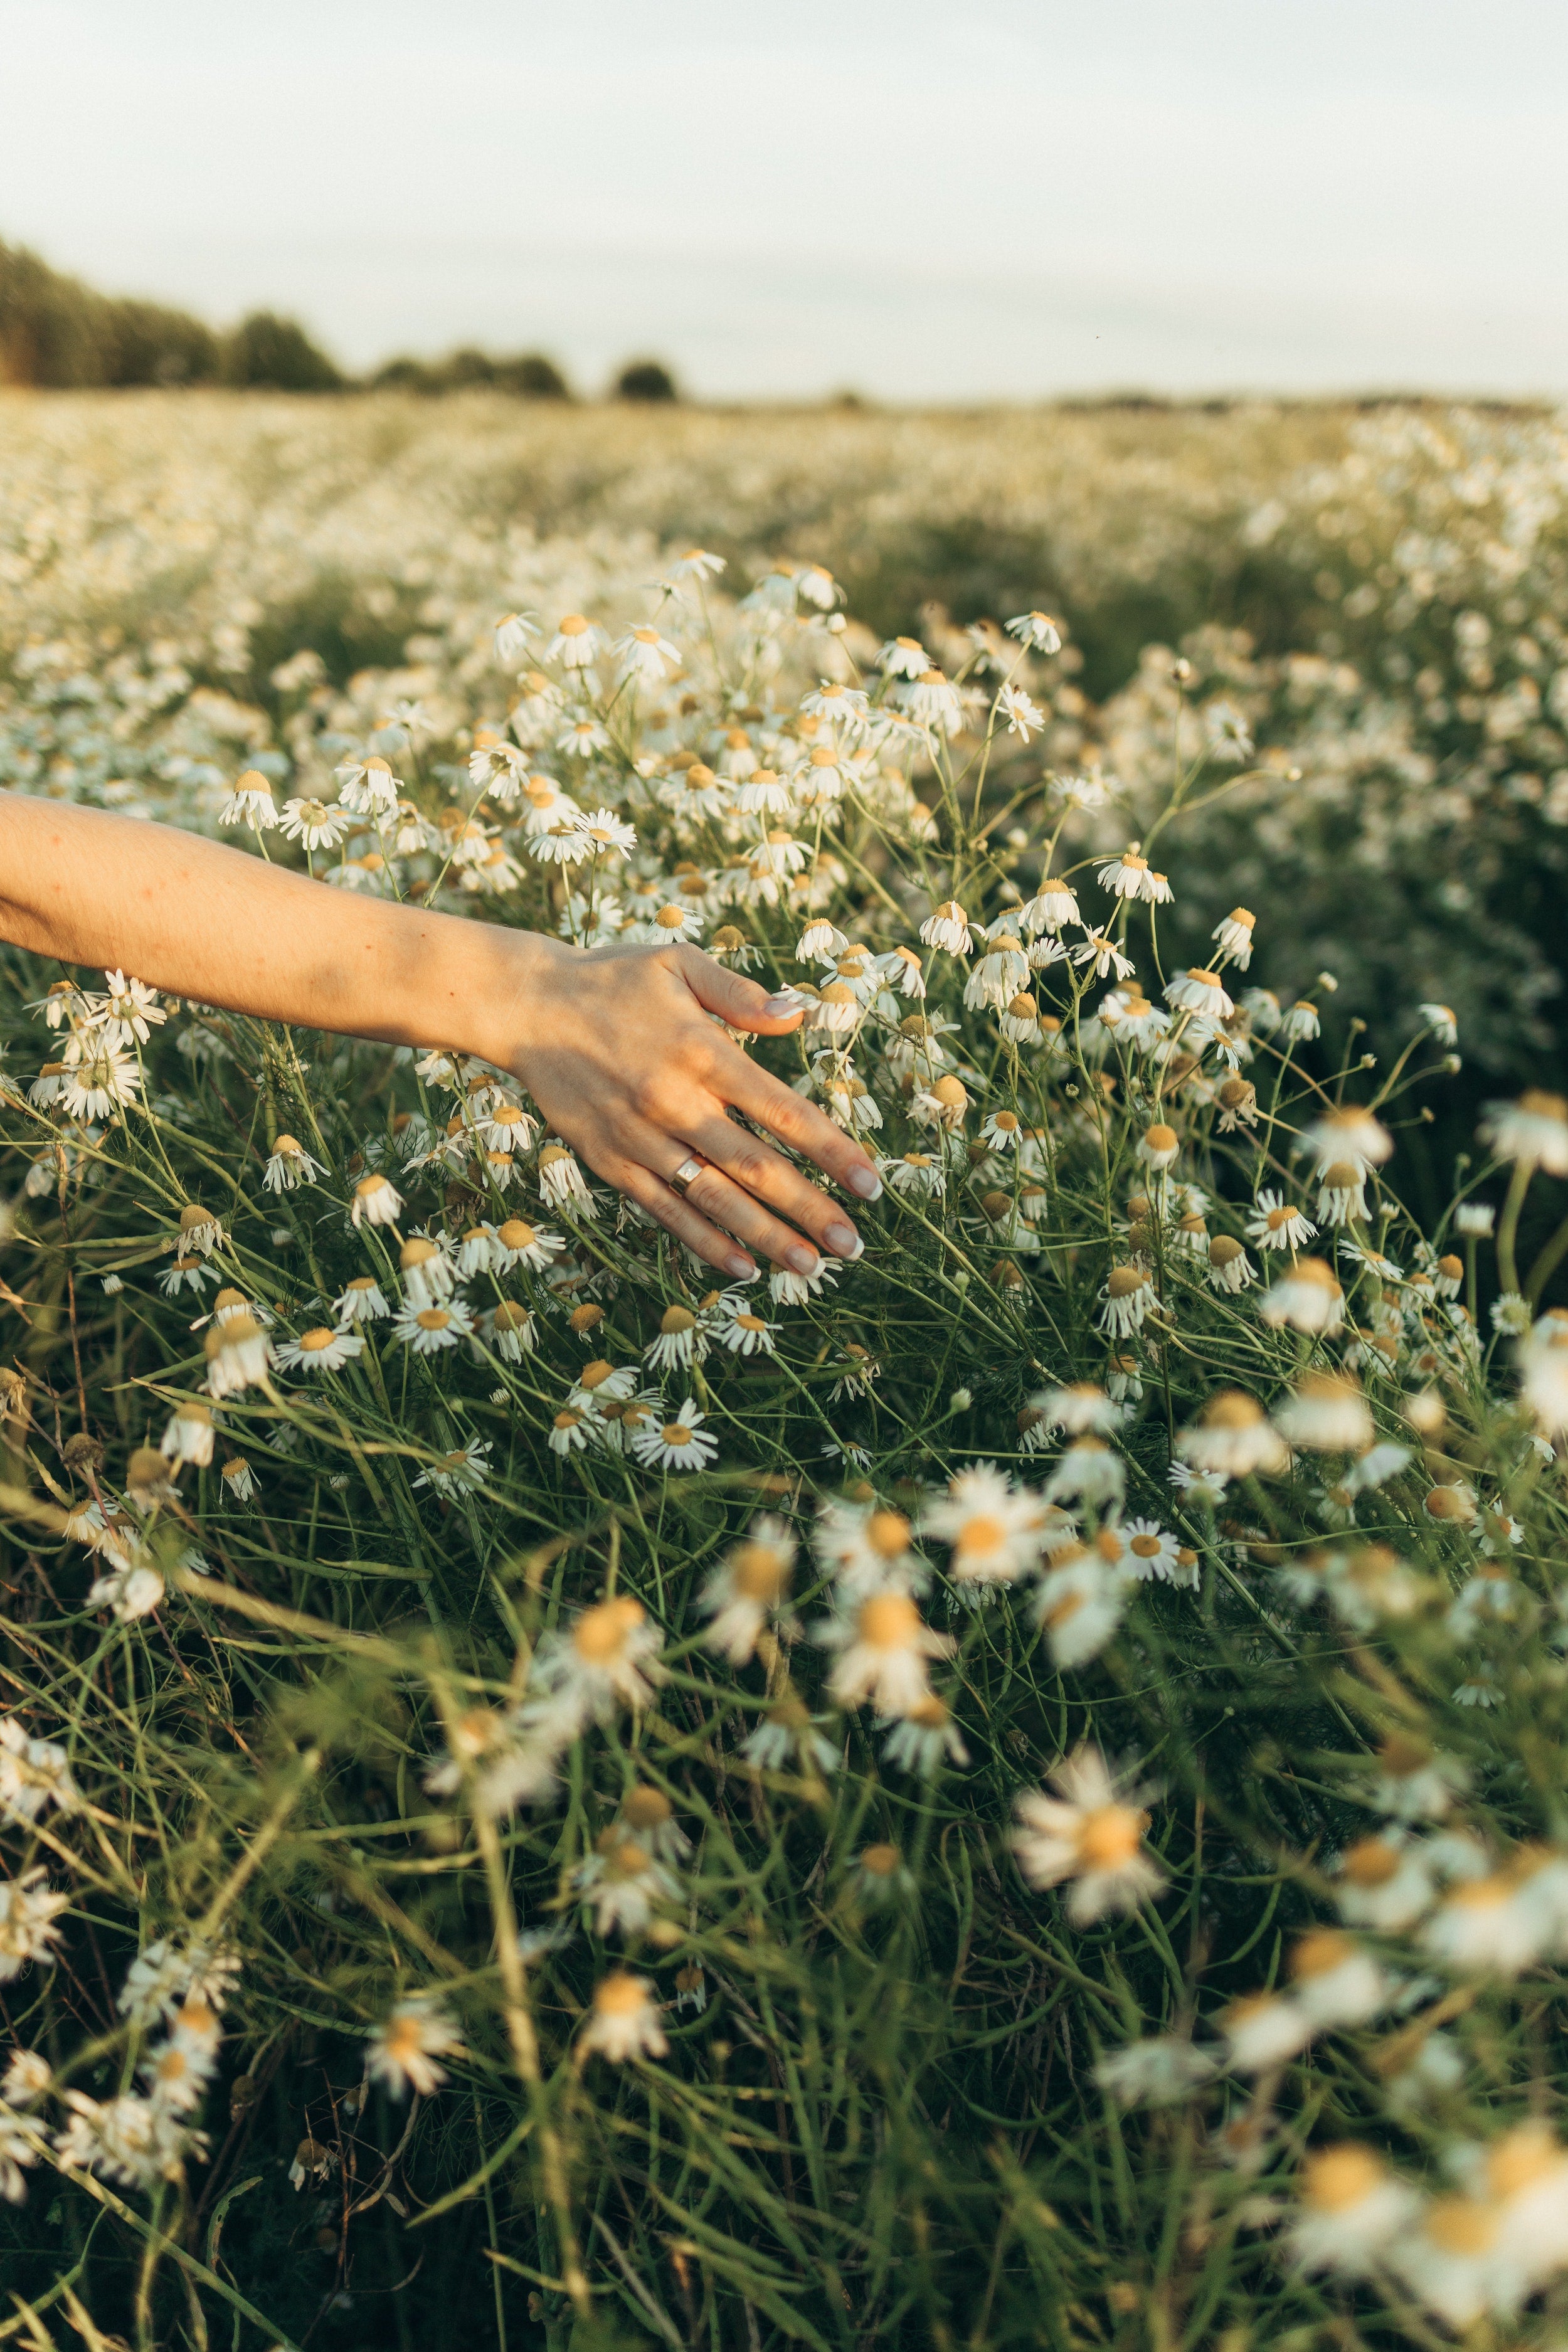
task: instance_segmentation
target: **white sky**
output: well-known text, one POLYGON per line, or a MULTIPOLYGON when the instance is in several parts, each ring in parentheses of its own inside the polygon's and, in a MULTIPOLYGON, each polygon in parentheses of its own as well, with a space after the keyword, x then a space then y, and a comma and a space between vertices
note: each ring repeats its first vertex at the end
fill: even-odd
POLYGON ((1568 10, 1562 0, 0 0, 0 232, 106 288, 183 301, 221 322, 261 303, 296 311, 350 365, 468 341, 549 350, 587 390, 632 352, 662 353, 707 396, 808 395, 848 385, 891 399, 1020 398, 1092 389, 1568 391, 1568 10))

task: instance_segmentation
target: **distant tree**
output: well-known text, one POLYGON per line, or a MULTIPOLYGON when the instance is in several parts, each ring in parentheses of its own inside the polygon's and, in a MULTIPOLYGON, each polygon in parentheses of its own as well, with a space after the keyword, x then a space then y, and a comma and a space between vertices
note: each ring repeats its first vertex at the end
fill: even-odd
POLYGON ((495 361, 484 351, 472 347, 463 347, 455 351, 439 366, 437 373, 444 388, 458 390, 490 386, 496 382, 497 367, 495 361))
POLYGON ((402 356, 383 364, 370 380, 374 389, 395 389, 429 395, 458 390, 486 387, 523 399, 569 400, 573 394, 560 369, 543 354, 527 353, 498 358, 476 348, 465 346, 435 363, 402 356))
POLYGON ((136 299, 124 299, 109 302, 105 338, 105 382, 117 386, 174 385, 211 381, 218 374, 219 341, 204 323, 183 312, 136 299))
POLYGON ((182 311, 147 301, 107 299, 77 280, 55 271, 30 251, 0 246, 0 381, 51 388, 85 388, 196 382, 211 378, 217 366, 217 341, 202 322, 182 311))
POLYGON ((495 377, 496 387, 525 399, 565 401, 573 397, 570 386, 562 371, 544 354, 530 352, 497 361, 495 377))
POLYGON ((268 389, 299 393, 319 393, 343 389, 345 380, 332 361, 314 344, 297 321, 268 312, 252 313, 222 340, 221 381, 237 388, 268 389))
POLYGON ((92 384, 102 381, 98 323, 94 314, 95 297, 77 281, 58 275, 29 250, 0 246, 0 380, 22 385, 61 387, 92 384))
POLYGON ((426 362, 403 354, 385 362, 369 378, 372 390, 397 390, 430 395, 441 388, 437 373, 426 362))
POLYGON ((675 377, 662 362, 649 358, 629 362, 621 371, 615 383, 614 396, 624 401, 642 403, 673 403, 680 397, 675 377))

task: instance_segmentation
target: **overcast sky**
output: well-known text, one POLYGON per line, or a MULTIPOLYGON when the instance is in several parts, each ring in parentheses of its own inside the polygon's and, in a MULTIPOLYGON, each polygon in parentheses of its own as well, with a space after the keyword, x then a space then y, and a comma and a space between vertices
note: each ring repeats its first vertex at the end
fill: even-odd
POLYGON ((549 350, 586 389, 634 352, 665 354, 693 390, 710 396, 808 395, 847 386, 889 398, 1027 398, 1081 389, 1568 391, 1568 8, 1563 0, 0 0, 0 232, 110 289, 174 299, 222 321, 258 304, 295 310, 350 365, 470 341, 549 350))

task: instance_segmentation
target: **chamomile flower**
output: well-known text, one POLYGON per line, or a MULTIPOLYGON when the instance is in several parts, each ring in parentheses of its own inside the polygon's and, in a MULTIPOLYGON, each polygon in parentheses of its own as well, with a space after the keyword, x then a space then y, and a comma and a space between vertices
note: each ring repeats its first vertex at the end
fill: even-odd
POLYGON ((160 1280, 160 1287, 165 1297, 177 1297, 184 1288, 199 1296, 204 1283, 216 1277, 214 1270, 201 1255, 193 1253, 177 1255, 160 1280))
POLYGON ((1215 1023, 1229 1019, 1236 1008, 1217 974, 1203 968, 1192 967, 1184 974, 1166 983, 1163 993, 1173 1010, 1191 1013, 1215 1023))
POLYGON ((502 1255, 502 1271, 521 1265, 531 1272, 544 1273, 566 1248, 564 1237, 550 1230, 538 1228, 521 1219, 507 1219, 495 1231, 495 1244, 502 1255))
POLYGON ((1373 1112, 1362 1106, 1330 1107, 1300 1131, 1300 1148, 1312 1155, 1316 1173, 1321 1178, 1329 1168, 1346 1161, 1359 1166, 1364 1173, 1383 1164, 1394 1150, 1393 1138, 1373 1112))
POLYGON ((1380 1934, 1404 1934, 1432 1906, 1437 1893, 1436 1877, 1421 1843, 1384 1834, 1362 1837, 1348 1847, 1340 1858, 1336 1885, 1340 1910, 1348 1924, 1367 1927, 1380 1934))
POLYGON ((493 642, 497 660, 510 666, 521 658, 538 632, 537 617, 531 613, 512 611, 507 614, 495 625, 493 642))
POLYGON ((706 1417, 689 1398, 686 1400, 674 1420, 661 1423, 652 1422, 636 1431, 629 1441, 633 1455, 646 1468, 661 1468, 670 1472, 707 1469, 719 1452, 717 1438, 704 1427, 706 1417))
POLYGON ((1121 2107, 1174 2103, 1211 2077, 1216 2067, 1211 2053, 1196 2048, 1184 2034, 1166 2034, 1134 2042, 1100 2062, 1095 2070, 1096 2083, 1110 2092, 1121 2107))
POLYGON ((1190 1566, 1177 1538, 1156 1522, 1143 1517, 1126 1522, 1119 1530, 1123 1545, 1121 1565, 1131 1577, 1140 1581, 1159 1580, 1195 1588, 1198 1580, 1196 1560, 1193 1559, 1190 1566))
POLYGON ((551 1450, 563 1460, 574 1454, 585 1451, 595 1426, 585 1408, 565 1407, 556 1413, 551 1425, 547 1440, 551 1450))
POLYGON ((1129 1263, 1113 1267, 1100 1295, 1103 1303, 1099 1320, 1101 1328, 1113 1339, 1126 1339, 1136 1333, 1159 1302, 1152 1272, 1142 1265, 1129 1263))
POLYGON ((1335 1928, 1318 1927, 1298 1937, 1290 1954, 1291 1997, 1318 2031, 1366 2024, 1387 2005, 1393 1990, 1384 1969, 1352 1937, 1335 1928))
POLYGON ((774 1353, 778 1326, 755 1313, 742 1301, 725 1305, 710 1327, 715 1343, 734 1354, 744 1357, 774 1353))
POLYGON ((1557 1176, 1568 1174, 1568 1098, 1531 1087, 1514 1102, 1489 1104, 1480 1133, 1499 1158, 1557 1176))
POLYGON ((1118 858, 1100 865, 1097 869, 1096 877, 1100 887, 1119 898, 1135 901, 1149 897, 1150 868, 1147 860, 1131 847, 1118 858))
POLYGON ((667 1308, 661 1319, 658 1333, 644 1350, 644 1360, 652 1370, 668 1370, 689 1366, 707 1353, 707 1336, 692 1309, 677 1303, 667 1308))
POLYGON ((1313 2150, 1304 2162, 1299 2182, 1299 2200, 1288 2239, 1294 2258, 1304 2270, 1328 2270, 1348 2277, 1360 2277, 1376 2270, 1408 2229, 1418 2210, 1415 2193, 1391 2173, 1381 2157, 1362 2143, 1343 2142, 1313 2150))
POLYGON ((1037 1496, 1015 1490, 1005 1474, 990 1464, 976 1464, 952 1475, 946 1494, 927 1505, 921 1515, 921 1531, 951 1544, 949 1573, 959 1584, 1010 1582, 1034 1567, 1039 1556, 1042 1511, 1037 1496))
POLYGON ((1359 1160, 1330 1161, 1321 1171, 1321 1182, 1315 1209, 1321 1223, 1333 1227, 1366 1219, 1368 1213, 1364 1189, 1366 1171, 1359 1160))
POLYGON ((625 1402, 636 1393, 638 1382, 637 1370, 628 1366, 616 1366, 608 1359, 594 1359, 585 1364, 572 1390, 570 1401, 574 1405, 599 1409, 608 1402, 625 1402))
POLYGON ((444 2007, 431 1997, 416 1997, 397 2002, 384 2023, 373 2032, 366 2050, 365 2079, 383 2087, 399 2099, 411 2090, 423 2098, 433 2095, 447 2079, 447 2069, 438 2063, 442 2057, 465 2055, 458 2029, 444 2007))
POLYGON ((1121 1503, 1125 1475, 1121 1462, 1100 1436, 1087 1435, 1078 1438, 1061 1455, 1050 1474, 1045 1491, 1047 1501, 1055 1505, 1077 1503, 1095 1509, 1121 1503))
POLYGON ((1247 970, 1253 950, 1256 917, 1250 910, 1238 906, 1216 926, 1211 935, 1225 956, 1242 972, 1247 970))
POLYGON ((623 2063, 643 2058, 663 2058, 669 2045, 658 2021, 659 2011, 652 1985, 625 1971, 616 1971, 602 1979, 595 1990, 589 2014, 579 2033, 578 2047, 581 2055, 597 2054, 612 2063, 623 2063))
POLYGON ((391 1310, 375 1277, 372 1276, 361 1276, 351 1278, 344 1289, 332 1303, 332 1307, 341 1323, 353 1323, 380 1319, 388 1316, 391 1310))
POLYGON ((244 823, 258 833, 277 827, 279 817, 270 782, 258 770, 249 769, 240 775, 218 813, 218 823, 226 827, 244 823))
POLYGON ((548 1208, 571 1208, 583 1214, 597 1215, 597 1204, 574 1153, 563 1144, 548 1144, 540 1151, 536 1168, 541 1194, 548 1208))
POLYGON ((418 1354, 433 1354, 456 1346, 473 1334, 473 1321, 463 1301, 454 1296, 447 1305, 432 1305, 416 1308, 411 1302, 395 1316, 393 1324, 394 1337, 418 1354))
POLYGON ((66 1748, 62 1745, 28 1735, 14 1716, 0 1717, 0 1821, 14 1826, 30 1826, 37 1822, 50 1806, 62 1812, 75 1810, 80 1801, 71 1775, 66 1748))
POLYGON ((1185 1427, 1178 1435, 1177 1451, 1183 1461, 1201 1476, 1215 1474, 1223 1479, 1246 1477, 1259 1472, 1278 1474, 1289 1467, 1289 1449, 1257 1400, 1240 1391, 1227 1390, 1217 1392, 1207 1402, 1197 1423, 1185 1427))
POLYGON ((1081 919, 1078 899, 1066 882, 1048 875, 1041 877, 1035 894, 1017 909, 1017 918, 1026 934, 1058 933, 1066 923, 1079 924, 1081 919))
POLYGON ((1002 1034, 1009 1043, 1017 1045, 1040 1044, 1044 1034, 1040 1023, 1038 1000, 1032 992, 1022 991, 1008 1002, 999 1013, 998 1025, 1002 1034))
POLYGON ((1372 1445, 1375 1433, 1372 1414, 1357 1381, 1343 1374, 1308 1371, 1300 1376, 1295 1391, 1276 1406, 1272 1416, 1275 1425, 1291 1445, 1316 1450, 1360 1453, 1372 1445))
POLYGON ((1260 1190, 1247 1223, 1247 1237, 1265 1250, 1298 1251, 1314 1237, 1318 1228, 1303 1213, 1273 1190, 1260 1190))
POLYGON ((869 1593, 855 1606, 816 1626, 814 1638, 823 1646, 838 1653, 828 1681, 835 1703, 848 1708, 868 1699, 881 1717, 893 1717, 908 1715, 929 1693, 928 1660, 952 1654, 952 1638, 926 1625, 908 1591, 886 1588, 869 1593))
POLYGON ((413 1481, 415 1487, 427 1487, 447 1501, 480 1490, 489 1471, 490 1446, 487 1441, 474 1439, 445 1454, 438 1462, 428 1464, 413 1481))
POLYGON ((335 771, 339 788, 339 806, 349 814, 385 819, 395 815, 405 787, 394 774, 386 759, 374 753, 362 761, 348 761, 335 771))
POLYGON ((212 1407, 192 1399, 176 1405, 160 1444, 163 1454, 178 1465, 189 1462, 204 1467, 212 1461, 214 1434, 212 1407))
POLYGON ((661 685, 671 671, 680 667, 683 658, 679 649, 650 625, 638 625, 628 629, 614 643, 621 677, 654 685, 661 685))
POLYGON ((888 1732, 882 1752, 886 1763, 927 1780, 946 1763, 961 1767, 969 1763, 969 1753, 948 1705, 937 1693, 929 1690, 904 1717, 879 1727, 888 1732))
POLYGON ((679 1895, 679 1882, 656 1860, 646 1845, 616 1825, 603 1832, 593 1853, 584 1859, 574 1874, 575 1889, 592 1909, 595 1932, 602 1937, 616 1932, 627 1937, 638 1936, 653 1917, 656 1908, 668 1905, 679 1895))
POLYGON ((150 1562, 139 1560, 130 1565, 118 1567, 96 1580, 87 1594, 89 1607, 109 1607, 118 1622, 130 1623, 159 1608, 166 1593, 163 1576, 150 1562))
POLYGON ((364 1350, 364 1339, 351 1329, 319 1327, 305 1330, 297 1341, 287 1343, 278 1349, 275 1360, 285 1370, 310 1371, 336 1371, 364 1350))
POLYGON ((351 1204, 351 1223, 357 1228, 362 1222, 375 1225, 395 1225, 403 1212, 404 1202, 390 1180, 380 1171, 374 1171, 356 1181, 351 1204))
POLYGON ((915 1549, 911 1521, 903 1514, 873 1501, 858 1502, 835 1498, 823 1506, 814 1530, 813 1546, 821 1562, 835 1575, 841 1602, 886 1588, 920 1593, 930 1582, 929 1565, 915 1549))
POLYGON ((930 656, 925 646, 918 640, 905 636, 884 642, 878 655, 879 665, 887 676, 894 679, 916 680, 930 668, 930 656))
POLYGON ((259 1492, 259 1484, 250 1465, 242 1455, 230 1455, 222 1465, 221 1475, 224 1495, 226 1501, 244 1506, 255 1500, 259 1492))
POLYGON ((1074 1925, 1087 1925, 1110 1913, 1131 1911, 1158 1893, 1165 1883, 1164 1874, 1142 1846, 1149 1820, 1138 1791, 1122 1792, 1098 1748, 1085 1743, 1048 1777, 1053 1794, 1026 1790, 1014 1808, 1019 1826, 1010 1840, 1022 1874, 1033 1888, 1053 1887, 1068 1881, 1068 1911, 1074 1925))
POLYGON ((541 1639, 530 1679, 529 1724, 567 1744, 590 1722, 607 1721, 620 1706, 640 1711, 651 1702, 661 1640, 641 1603, 629 1594, 622 1594, 584 1610, 569 1625, 541 1639))
POLYGON ((700 584, 718 577, 726 567, 726 558, 695 546, 665 564, 666 576, 674 583, 696 580, 700 584))
POLYGON ((1026 614, 1015 616, 1005 625, 1009 634, 1029 649, 1049 656, 1061 651, 1062 640, 1058 625, 1052 615, 1035 609, 1026 614))
POLYGON ((285 838, 300 841, 307 851, 337 846, 348 829, 346 813, 335 805, 330 805, 314 797, 294 797, 285 802, 280 825, 285 838))
POLYGON ((456 1269, 446 1247, 426 1235, 415 1235, 402 1244, 400 1252, 400 1272, 405 1296, 414 1308, 437 1305, 450 1297, 456 1286, 456 1269))
POLYGON ((39 2052, 16 2047, 10 2055, 4 2076, 0 2078, 0 2102, 15 2110, 25 2111, 36 2106, 49 2094, 54 2083, 53 2070, 39 2052))
POLYGON ((25 1872, 19 1879, 0 1879, 0 1985, 14 1980, 26 1965, 52 1966, 56 1958, 53 1946, 60 1932, 57 1920, 70 1906, 70 1895, 48 1889, 42 1866, 25 1872))
POLYGON ((993 926, 986 935, 986 949, 971 971, 963 993, 964 1003, 972 1008, 985 1006, 1000 1010, 1026 987, 1030 973, 1030 961, 1020 939, 1001 926, 993 926))
POLYGON ((1156 1121, 1145 1128, 1136 1149, 1136 1156, 1140 1162, 1156 1172, 1162 1172, 1173 1167, 1180 1154, 1181 1143, 1175 1130, 1163 1121, 1156 1121))
POLYGON ((278 1193, 293 1191, 307 1182, 312 1182, 324 1172, 323 1168, 291 1134, 280 1131, 264 1165, 263 1177, 264 1190, 278 1193))
POLYGON ((1111 1435, 1121 1424, 1122 1413, 1096 1382, 1078 1381, 1050 1388, 1031 1396, 1027 1402, 1038 1416, 1038 1425, 1045 1436, 1059 1430, 1074 1436, 1088 1433, 1111 1435))
POLYGON ((1279 1278, 1260 1301, 1258 1310, 1261 1318, 1275 1328, 1286 1324, 1303 1332, 1330 1335, 1341 1328, 1344 1315, 1343 1290, 1328 1265, 1319 1258, 1300 1258, 1295 1266, 1279 1278))
POLYGON ((537 1347, 537 1328, 534 1317, 520 1301, 501 1300, 479 1318, 479 1327, 486 1342, 501 1360, 519 1363, 537 1347))
POLYGON ((546 648, 545 660, 558 662, 568 670, 584 670, 592 667, 607 646, 609 642, 604 630, 580 614, 569 614, 559 622, 556 632, 546 648))
POLYGON ((109 1121, 119 1108, 134 1102, 142 1086, 142 1074, 135 1063, 125 1055, 74 1034, 68 1046, 58 1081, 58 1100, 71 1118, 86 1121, 109 1121))
POLYGON ((936 907, 921 926, 919 936, 924 944, 955 955, 968 955, 972 949, 973 941, 968 919, 962 907, 955 901, 949 900, 936 907))
POLYGON ((774 1268, 769 1277, 769 1290, 772 1300, 778 1306, 803 1307, 824 1291, 837 1286, 837 1275, 821 1258, 812 1273, 805 1274, 787 1268, 774 1268))
POLYGON ((704 1636, 705 1644, 738 1666, 749 1661, 768 1622, 784 1614, 797 1545, 782 1521, 767 1514, 753 1521, 743 1540, 732 1548, 704 1584, 699 1606, 712 1620, 704 1636))
POLYGON ((896 1192, 910 1198, 920 1199, 940 1194, 945 1186, 945 1171, 942 1161, 933 1154, 913 1151, 880 1160, 877 1168, 885 1183, 896 1192))
POLYGON ((1047 723, 1046 714, 1023 688, 1006 683, 1002 687, 997 697, 997 712, 1006 722, 1007 733, 1027 745, 1033 733, 1042 730, 1047 723))
POLYGON ((218 1399, 239 1391, 266 1379, 272 1356, 271 1343, 259 1319, 242 1302, 223 1316, 216 1312, 205 1341, 209 1394, 218 1399))

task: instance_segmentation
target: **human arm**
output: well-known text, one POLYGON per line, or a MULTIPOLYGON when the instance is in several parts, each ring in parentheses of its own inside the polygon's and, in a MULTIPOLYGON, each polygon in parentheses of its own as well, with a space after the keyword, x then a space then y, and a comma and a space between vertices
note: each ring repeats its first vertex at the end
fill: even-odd
POLYGON ((880 1189, 865 1151, 790 1089, 752 1064, 708 1016, 769 1036, 795 1029, 799 1010, 769 1011, 765 991, 689 946, 583 950, 542 935, 349 894, 184 831, 10 793, 0 793, 0 938, 67 963, 121 969, 168 992, 258 1017, 399 1044, 443 1044, 513 1071, 552 1124, 597 1174, 626 1193, 707 1261, 739 1279, 755 1269, 735 1244, 804 1272, 814 1268, 820 1250, 854 1257, 860 1244, 842 1210, 778 1152, 728 1116, 732 1107, 864 1199, 880 1189), (713 1164, 683 1201, 665 1180, 693 1150, 713 1164))

